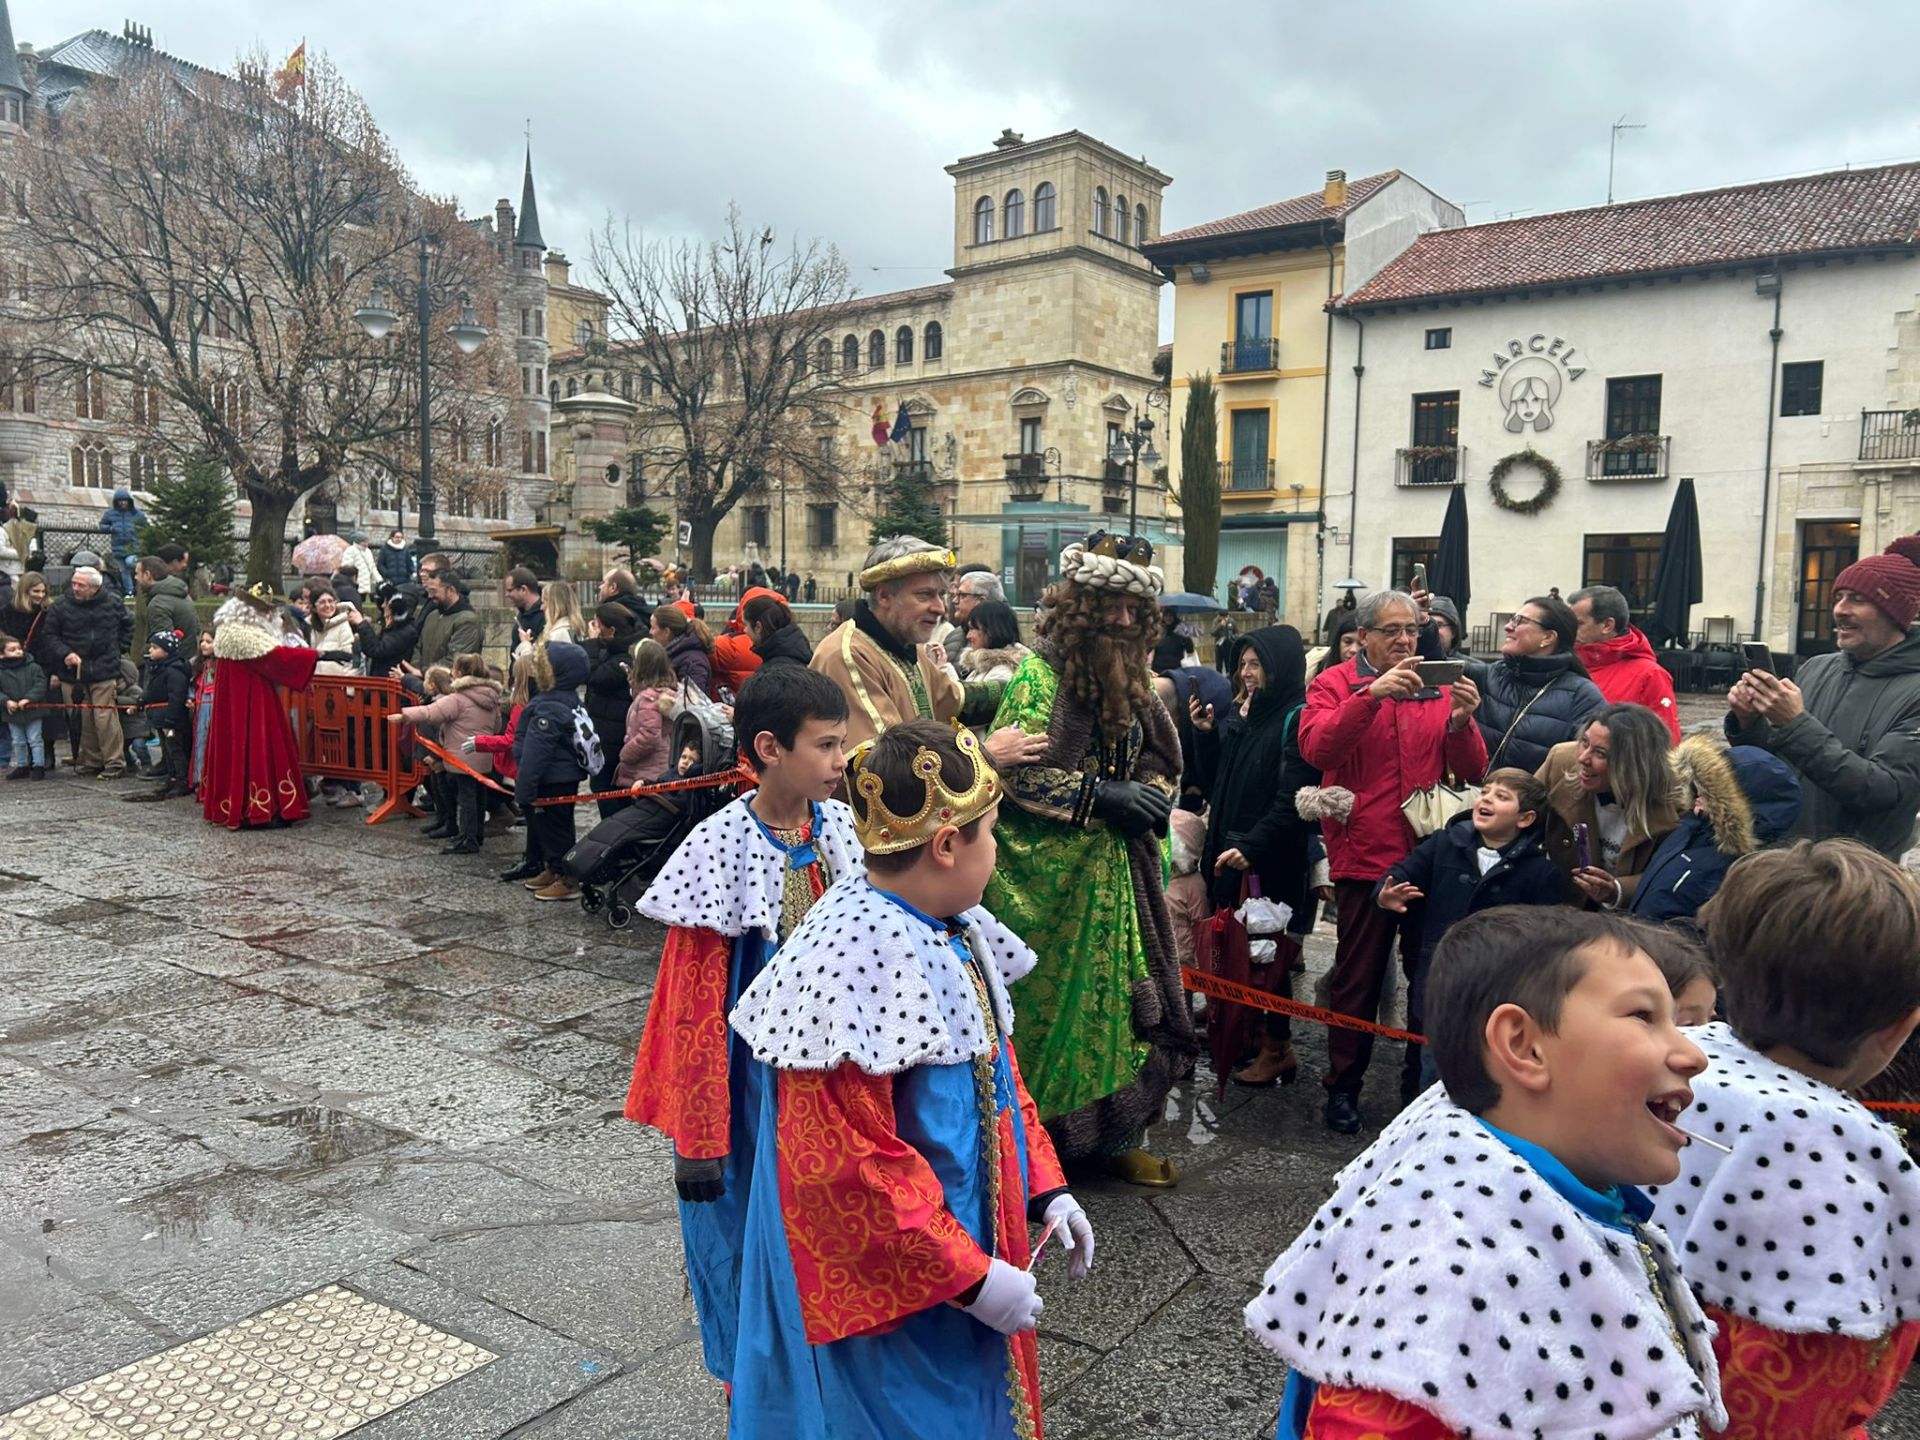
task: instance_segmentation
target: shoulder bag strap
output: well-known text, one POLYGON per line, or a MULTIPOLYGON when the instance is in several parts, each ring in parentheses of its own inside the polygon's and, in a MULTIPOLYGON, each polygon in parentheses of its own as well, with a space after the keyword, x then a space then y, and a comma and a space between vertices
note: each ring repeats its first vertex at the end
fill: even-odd
POLYGON ((1560 676, 1556 674, 1547 681, 1522 707, 1504 732, 1498 745, 1489 759, 1487 768, 1490 773, 1497 765, 1498 757, 1502 754, 1507 743, 1519 724, 1537 701, 1556 683, 1560 676))

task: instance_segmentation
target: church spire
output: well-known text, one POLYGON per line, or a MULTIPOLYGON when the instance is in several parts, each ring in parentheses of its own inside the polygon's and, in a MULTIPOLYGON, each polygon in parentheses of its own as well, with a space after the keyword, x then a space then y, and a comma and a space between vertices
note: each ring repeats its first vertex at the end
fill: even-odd
MULTIPOLYGON (((515 241, 516 245, 545 249, 540 229, 534 184, 531 168, 531 153, 529 140, 526 153, 523 189, 515 241)), ((0 5, 4 5, 4 0, 0 0, 0 5)))
POLYGON ((20 91, 23 95, 27 89, 19 64, 8 7, 5 0, 0 0, 0 87, 20 91))

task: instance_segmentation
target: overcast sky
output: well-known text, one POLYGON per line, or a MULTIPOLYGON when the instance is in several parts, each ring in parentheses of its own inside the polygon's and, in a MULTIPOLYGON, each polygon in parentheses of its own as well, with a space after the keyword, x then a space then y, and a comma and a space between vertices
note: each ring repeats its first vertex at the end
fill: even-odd
POLYGON ((1466 208, 1470 221, 1600 203, 1606 196, 1609 125, 1621 116, 1648 128, 1621 134, 1614 193, 1628 198, 1920 156, 1920 109, 1897 67, 1920 51, 1920 7, 1909 0, 1541 3, 1158 3, 1009 0, 854 5, 833 0, 571 1, 565 4, 243 0, 12 0, 15 39, 44 48, 89 25, 117 32, 126 13, 152 30, 157 47, 217 69, 257 46, 276 62, 302 40, 328 53, 366 97, 420 183, 479 215, 501 194, 518 200, 523 126, 530 118, 544 238, 584 263, 590 235, 610 213, 651 231, 710 232, 735 199, 751 222, 837 242, 869 293, 932 282, 951 261, 951 183, 941 166, 987 147, 1005 126, 1035 137, 1077 127, 1172 174, 1163 217, 1169 230, 1318 188, 1330 167, 1358 176, 1398 166, 1466 208))

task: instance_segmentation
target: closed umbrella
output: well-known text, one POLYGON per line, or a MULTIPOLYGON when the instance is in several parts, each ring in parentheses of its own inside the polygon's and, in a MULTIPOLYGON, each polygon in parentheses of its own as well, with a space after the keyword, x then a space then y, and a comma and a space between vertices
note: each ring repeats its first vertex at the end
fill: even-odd
POLYGON ((1700 525, 1693 479, 1685 478, 1679 481, 1656 563, 1651 614, 1646 628, 1652 643, 1657 646, 1685 642, 1690 630, 1690 610, 1702 600, 1703 584, 1700 525))
POLYGON ((1434 595, 1447 597, 1454 602, 1464 623, 1468 614, 1471 588, 1468 522, 1464 487, 1454 487, 1450 496, 1429 578, 1429 590, 1434 595))

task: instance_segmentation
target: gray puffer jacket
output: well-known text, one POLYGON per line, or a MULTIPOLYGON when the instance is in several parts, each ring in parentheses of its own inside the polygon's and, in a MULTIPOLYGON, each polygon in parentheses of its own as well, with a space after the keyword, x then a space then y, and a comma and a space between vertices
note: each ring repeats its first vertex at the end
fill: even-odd
POLYGON ((1730 712, 1724 723, 1730 743, 1767 748, 1794 768, 1802 784, 1802 807, 1792 835, 1809 839, 1851 835, 1897 862, 1914 843, 1920 800, 1920 635, 1910 635, 1892 649, 1860 664, 1838 651, 1804 661, 1795 677, 1806 709, 1796 719, 1777 729, 1759 716, 1745 722, 1730 712))

